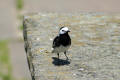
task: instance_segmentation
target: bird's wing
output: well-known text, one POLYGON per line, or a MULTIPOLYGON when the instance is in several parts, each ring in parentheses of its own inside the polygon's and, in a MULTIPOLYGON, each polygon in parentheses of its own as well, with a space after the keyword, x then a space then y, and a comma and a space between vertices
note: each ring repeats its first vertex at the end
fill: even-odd
POLYGON ((59 36, 55 37, 55 39, 53 40, 53 44, 52 47, 54 48, 60 46, 59 40, 59 36))

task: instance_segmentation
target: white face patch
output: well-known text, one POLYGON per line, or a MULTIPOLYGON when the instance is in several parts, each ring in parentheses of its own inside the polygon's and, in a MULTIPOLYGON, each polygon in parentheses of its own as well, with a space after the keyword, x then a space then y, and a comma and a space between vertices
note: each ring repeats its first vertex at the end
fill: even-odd
POLYGON ((67 32, 68 31, 70 30, 66 27, 62 27, 64 28, 60 29, 59 34, 63 34, 67 32))

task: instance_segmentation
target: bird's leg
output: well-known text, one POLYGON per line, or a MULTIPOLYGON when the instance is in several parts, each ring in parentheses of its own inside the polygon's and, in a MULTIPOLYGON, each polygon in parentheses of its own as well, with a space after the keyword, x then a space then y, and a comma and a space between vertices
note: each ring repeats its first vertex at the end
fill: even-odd
POLYGON ((66 60, 68 60, 68 58, 66 54, 66 50, 64 53, 66 57, 66 60))
POLYGON ((60 64, 59 61, 60 63, 59 54, 60 53, 57 53, 58 57, 58 64, 60 64))
POLYGON ((59 60, 59 53, 57 53, 58 57, 59 60))

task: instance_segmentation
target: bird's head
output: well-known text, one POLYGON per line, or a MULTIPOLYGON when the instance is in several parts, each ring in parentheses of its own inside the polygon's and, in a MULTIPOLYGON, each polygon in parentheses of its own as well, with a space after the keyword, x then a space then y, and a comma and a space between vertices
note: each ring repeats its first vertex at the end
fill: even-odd
POLYGON ((68 28, 69 27, 61 27, 59 31, 59 34, 64 34, 70 32, 68 28))

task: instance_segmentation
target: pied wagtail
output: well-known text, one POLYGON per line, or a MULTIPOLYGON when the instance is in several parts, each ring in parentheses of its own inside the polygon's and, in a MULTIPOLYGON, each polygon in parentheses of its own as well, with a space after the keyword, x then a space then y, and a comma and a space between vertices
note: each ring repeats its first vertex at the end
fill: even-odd
POLYGON ((57 53, 58 57, 59 60, 59 53, 64 52, 65 56, 66 56, 66 60, 68 60, 68 58, 66 54, 66 53, 69 48, 71 44, 71 39, 68 33, 69 32, 70 32, 68 28, 66 27, 61 27, 59 31, 59 35, 54 38, 52 48, 53 46, 53 50, 52 53, 57 53))

